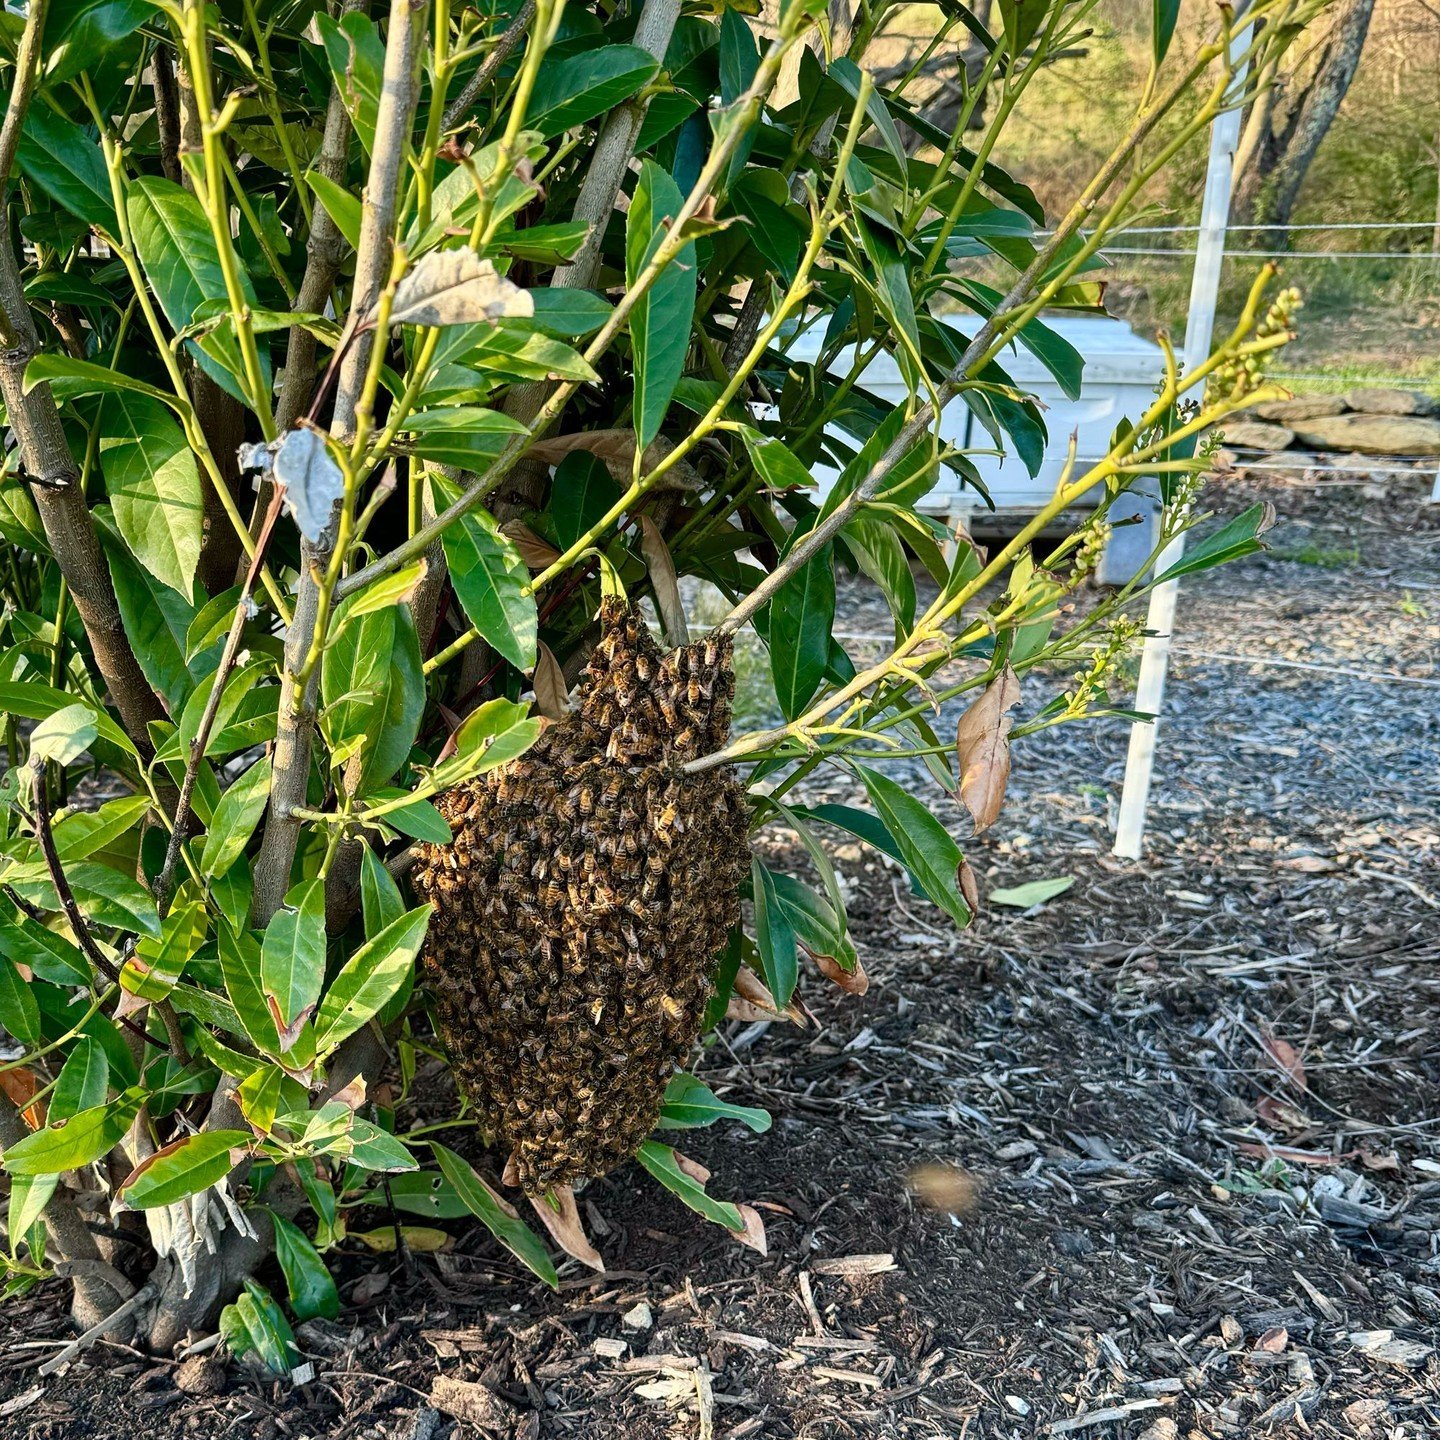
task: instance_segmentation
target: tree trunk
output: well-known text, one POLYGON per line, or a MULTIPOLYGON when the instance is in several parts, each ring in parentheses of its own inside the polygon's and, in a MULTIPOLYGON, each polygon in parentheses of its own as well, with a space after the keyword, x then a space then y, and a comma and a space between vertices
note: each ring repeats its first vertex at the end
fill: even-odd
POLYGON ((1297 92, 1277 99, 1258 114, 1259 134, 1247 135, 1241 149, 1248 162, 1237 189, 1233 210, 1237 221, 1274 227, 1263 243, 1278 250, 1288 248, 1288 227, 1293 209, 1310 167, 1354 79, 1369 30, 1376 0, 1350 0, 1336 12, 1333 25, 1314 71, 1301 90, 1301 78, 1292 74, 1287 81, 1297 92))

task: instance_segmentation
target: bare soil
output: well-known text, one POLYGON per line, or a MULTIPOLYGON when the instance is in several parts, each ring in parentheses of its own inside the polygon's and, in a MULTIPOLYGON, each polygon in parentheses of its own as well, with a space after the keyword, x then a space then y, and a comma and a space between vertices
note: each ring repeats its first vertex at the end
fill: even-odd
MULTIPOLYGON (((282 1384, 212 1356, 177 1364, 101 1344, 56 1378, 35 1373, 65 1337, 62 1287, 49 1286, 0 1313, 0 1435, 33 1440, 208 1437, 428 1440, 477 1433, 532 1437, 1023 1437, 1440 1436, 1440 587, 1440 532, 1424 475, 1374 481, 1255 473, 1228 478, 1211 493, 1226 514, 1264 496, 1281 511, 1270 554, 1186 585, 1163 728, 1147 859, 1130 865, 1108 855, 1127 730, 1114 722, 1050 730, 1019 747, 1006 815, 969 849, 983 893, 1037 878, 1074 877, 1070 890, 1030 912, 989 906, 971 931, 957 935, 882 862, 836 846, 871 987, 859 1000, 809 978, 807 1028, 730 1026, 696 1068, 727 1097, 775 1112, 769 1135, 724 1126, 685 1137, 684 1149, 714 1171, 713 1189, 762 1208, 770 1255, 738 1248, 629 1166, 585 1192, 586 1220, 611 1269, 599 1276, 568 1266, 558 1296, 531 1282, 481 1231, 456 1223, 454 1249, 411 1262, 358 1250, 344 1261, 343 1318, 301 1330, 315 1378, 282 1384)), ((874 598, 855 592, 848 628, 881 629, 874 598)), ((414 1091, 441 1106, 443 1076, 424 1075, 414 1091)))

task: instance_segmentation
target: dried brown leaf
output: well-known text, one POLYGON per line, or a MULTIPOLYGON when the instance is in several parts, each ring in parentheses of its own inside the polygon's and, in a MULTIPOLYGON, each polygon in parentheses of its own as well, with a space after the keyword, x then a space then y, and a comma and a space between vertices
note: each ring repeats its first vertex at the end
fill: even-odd
MULTIPOLYGON (((467 245, 456 248, 430 251, 418 260, 396 287, 389 318, 391 325, 405 324, 435 326, 488 322, 494 324, 503 318, 533 316, 533 302, 528 292, 499 275, 491 261, 479 258, 467 245)), ((373 323, 376 317, 373 313, 368 322, 373 323)))
POLYGON ((762 1256, 768 1255, 768 1242, 763 1218, 753 1206, 741 1203, 735 1206, 745 1222, 743 1230, 731 1232, 738 1242, 756 1251, 762 1256))
POLYGON ((1262 1049, 1267 1056, 1297 1089, 1303 1090, 1307 1088, 1306 1072, 1299 1052, 1290 1043, 1265 1029, 1261 1034, 1262 1049))
POLYGON ((546 1198, 529 1197, 531 1204, 557 1245, 566 1253, 588 1267, 601 1272, 605 1271, 605 1263, 586 1235, 579 1214, 573 1191, 569 1186, 556 1186, 549 1194, 558 1203, 558 1209, 546 1198))
POLYGON ((1007 665, 963 714, 957 728, 956 746, 960 777, 960 797, 973 817, 977 832, 994 823, 1002 808, 1010 771, 1009 733, 1014 721, 1008 713, 1020 700, 1020 685, 1014 671, 1007 665))
POLYGON ((972 915, 978 914, 981 902, 977 879, 968 860, 962 857, 957 870, 957 881, 962 895, 972 915))
POLYGON ((668 547, 657 525, 648 514, 641 517, 641 550, 648 569, 666 641, 671 647, 677 648, 689 643, 688 625, 679 589, 677 572, 668 547))
POLYGON ((544 642, 539 642, 537 650, 537 661, 533 674, 533 685, 537 708, 542 716, 556 720, 563 718, 568 709, 568 690, 562 668, 553 653, 544 642))
POLYGON ((868 991, 869 981, 863 965, 857 957, 852 970, 846 970, 833 957, 807 950, 820 972, 844 991, 856 995, 863 995, 868 991))
POLYGON ((500 530, 515 546, 526 566, 533 571, 544 570, 560 557, 560 552, 541 537, 522 521, 512 520, 501 525, 500 530))

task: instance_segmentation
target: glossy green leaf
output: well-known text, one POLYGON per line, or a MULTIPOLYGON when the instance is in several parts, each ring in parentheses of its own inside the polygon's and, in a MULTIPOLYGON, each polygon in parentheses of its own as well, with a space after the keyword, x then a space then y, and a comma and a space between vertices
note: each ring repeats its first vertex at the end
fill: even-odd
POLYGON ((82 1036, 75 1043, 61 1070, 49 1100, 48 1119, 52 1123, 104 1105, 108 1094, 110 1067, 104 1048, 95 1040, 82 1036))
POLYGON ((73 943, 27 916, 21 916, 12 924, 0 925, 0 954, 18 963, 29 966, 35 977, 56 985, 81 986, 89 984, 91 977, 90 967, 82 953, 73 943))
POLYGON ((16 161, 26 177, 54 200, 85 223, 115 235, 115 215, 109 178, 100 145, 87 130, 37 101, 27 110, 17 150, 16 161))
POLYGON ((338 22, 324 14, 316 16, 315 23, 320 35, 335 84, 367 155, 373 149, 379 99, 383 85, 384 47, 375 21, 362 11, 351 10, 344 13, 338 22))
POLYGON ((759 953, 766 983, 777 1005, 783 1007, 791 1001, 798 978, 798 954, 796 937, 785 909, 781 905, 775 887, 775 877, 757 856, 752 861, 752 888, 756 945, 759 953))
MULTIPOLYGON (((82 914, 97 924, 127 931, 158 935, 160 926, 154 901, 148 890, 128 876, 99 863, 82 862, 66 868, 66 877, 82 914)), ((24 899, 50 912, 59 913, 61 908, 44 863, 34 863, 10 868, 4 881, 24 899)))
POLYGON ((32 756, 51 761, 62 766, 70 765, 80 758, 97 737, 98 730, 93 709, 85 703, 75 703, 48 715, 35 726, 30 735, 30 747, 32 756))
POLYGON ((361 743, 360 792, 367 793, 390 779, 402 766, 414 743, 425 704, 425 687, 418 639, 409 607, 402 605, 353 617, 342 616, 343 624, 326 649, 322 665, 321 689, 325 707, 324 721, 333 746, 353 755, 361 743))
POLYGON ((248 1131, 219 1129, 187 1135, 162 1147, 137 1165, 117 1191, 116 1198, 122 1204, 135 1209, 146 1209, 169 1205, 210 1188, 227 1176, 253 1141, 248 1131))
POLYGON ((223 1309, 219 1318, 219 1329, 232 1355, 239 1358, 252 1353, 274 1374, 284 1376, 300 1358, 292 1330, 279 1307, 267 1291, 253 1280, 246 1279, 245 1293, 223 1309))
POLYGON ((37 354, 26 366, 24 388, 27 394, 39 384, 47 384, 55 398, 62 400, 81 395, 98 394, 107 395, 121 390, 165 402, 174 407, 178 402, 154 386, 122 371, 63 355, 48 353, 37 354))
POLYGON ((271 920, 262 938, 260 977, 262 995, 282 1040, 292 1034, 318 1003, 324 979, 326 951, 324 881, 315 879, 302 882, 287 894, 284 905, 271 920))
MULTIPOLYGON (((536 664, 538 629, 535 601, 529 593, 529 571, 513 542, 500 532, 496 521, 485 509, 473 509, 445 531, 442 541, 454 588, 468 619, 484 640, 516 668, 528 672, 536 664)), ((432 474, 431 480, 442 503, 448 506, 458 497, 457 489, 432 474)))
POLYGON ((120 973, 122 988, 154 1003, 167 997, 206 938, 208 919, 203 904, 196 902, 177 906, 162 920, 160 937, 142 939, 120 973))
POLYGON ((733 1232, 745 1230, 745 1221, 736 1206, 728 1202, 718 1201, 709 1196, 703 1184, 680 1165, 673 1148, 652 1140, 641 1145, 636 1157, 645 1169, 662 1185, 703 1217, 733 1232))
POLYGON ((330 983, 314 1019, 316 1056, 324 1059, 340 1042, 371 1019, 399 989, 411 973, 424 939, 431 909, 428 903, 406 913, 360 947, 330 983))
MULTIPOLYGON (((0 714, 9 714, 21 719, 42 720, 48 716, 77 702, 73 695, 35 682, 12 682, 0 682, 0 714)), ((102 710, 91 706, 98 736, 123 750, 132 757, 139 758, 134 745, 116 723, 102 710)))
POLYGON ((473 406, 454 406, 418 412, 407 419, 404 430, 411 436, 407 446, 416 456, 439 465, 449 465, 464 469, 482 469, 502 451, 515 435, 524 433, 524 426, 499 411, 473 406))
POLYGON ((1152 53, 1154 62, 1157 66, 1164 60, 1171 44, 1181 8, 1181 0, 1152 0, 1152 53))
POLYGON ((520 1219, 515 1209, 487 1184, 463 1157, 436 1141, 429 1141, 430 1145, 442 1172, 470 1213, 535 1274, 553 1288, 559 1287, 556 1271, 542 1243, 520 1219))
POLYGON ((771 1129, 772 1117, 764 1109, 735 1105, 718 1098, 705 1083, 686 1072, 672 1077, 668 1083, 662 1101, 658 1129, 688 1129, 708 1126, 722 1120, 735 1120, 757 1133, 763 1133, 771 1129))
POLYGON ((574 545, 596 525, 621 498, 621 491, 603 461, 589 451, 577 450, 566 456, 556 468, 552 479, 549 512, 559 544, 566 549, 574 545))
POLYGON ((876 811, 903 855, 905 863, 931 900, 950 915, 960 927, 967 926, 973 917, 959 889, 958 872, 963 857, 956 843, 923 803, 893 780, 870 768, 856 766, 876 811))
POLYGON ((362 201, 327 176, 312 171, 306 173, 305 180, 337 228, 353 250, 358 249, 363 213, 362 201))
MULTIPOLYGON (((127 211, 136 249, 149 282, 172 329, 177 331, 189 328, 205 301, 229 302, 224 276, 211 227, 195 195, 161 176, 142 176, 131 183, 127 196, 127 211)), ((222 365, 214 354, 222 332, 211 333, 216 345, 203 347, 189 340, 186 346, 216 383, 240 400, 244 398, 238 354, 232 337, 228 342, 231 352, 222 365)), ((241 268, 241 287, 246 301, 253 306, 258 303, 247 273, 241 268)), ((269 387, 269 367, 262 347, 262 382, 269 387)))
MULTIPOLYGON (((630 312, 629 325, 635 360, 634 426, 641 449, 649 445, 659 432, 684 367, 696 299, 697 264, 694 243, 684 245, 630 312)), ((670 223, 683 205, 683 196, 672 177, 652 160, 645 160, 628 213, 626 231, 626 281, 632 288, 670 232, 670 223)))
POLYGON ((145 1092, 133 1086, 113 1101, 86 1109, 34 1132, 6 1149, 3 1158, 4 1169, 11 1175, 53 1174, 82 1167, 103 1156, 123 1137, 140 1108, 145 1092))
POLYGON ((337 1288, 323 1260, 308 1237, 292 1222, 271 1211, 271 1220, 275 1237, 276 1256, 286 1280, 290 1308, 298 1320, 304 1321, 320 1317, 333 1319, 338 1315, 340 1304, 337 1288))
POLYGON ((200 862, 201 872, 208 877, 226 873, 242 854, 268 802, 273 764, 269 757, 263 757, 239 776, 225 792, 210 821, 200 862))
POLYGON ((48 14, 44 37, 46 43, 45 70, 48 83, 57 85, 102 62, 155 15, 157 7, 148 0, 55 0, 48 14))
POLYGON ((53 836, 57 853, 63 864, 76 862, 104 849, 139 825, 152 803, 148 795, 136 794, 107 801, 96 810, 76 810, 63 815, 53 826, 53 836))
POLYGON ((188 598, 192 593, 204 528, 203 495, 197 466, 184 434, 167 406, 147 396, 119 390, 108 394, 101 409, 99 452, 101 467, 117 525, 132 554, 156 578, 188 598))
POLYGON ((368 846, 362 851, 360 876, 363 926, 366 936, 373 939, 405 913, 404 901, 398 886, 375 851, 368 846))
POLYGON ((829 663, 836 599, 832 545, 826 544, 780 586, 770 604, 769 639, 770 665, 776 696, 785 718, 793 720, 803 713, 825 676, 829 663))
POLYGON ((526 124, 548 138, 603 114, 633 96, 657 74, 658 64, 650 53, 633 45, 607 45, 546 63, 541 67, 526 116, 526 124))
POLYGON ((38 1042, 41 1033, 39 1009, 31 987, 21 975, 12 960, 6 956, 0 956, 0 1025, 18 1040, 32 1045, 38 1042))
POLYGON ((1152 583, 1157 584, 1176 579, 1183 575, 1197 573, 1265 549, 1259 537, 1273 520, 1273 510, 1264 503, 1253 505, 1195 545, 1152 583))

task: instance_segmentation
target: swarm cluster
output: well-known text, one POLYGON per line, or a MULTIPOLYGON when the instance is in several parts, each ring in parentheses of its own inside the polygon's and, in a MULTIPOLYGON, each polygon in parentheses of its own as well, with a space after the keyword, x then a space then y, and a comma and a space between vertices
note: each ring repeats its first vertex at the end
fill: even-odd
POLYGON ((426 974, 453 1067, 495 1143, 510 1151, 512 1172, 531 1195, 604 1173, 633 1154, 653 1129, 666 1080, 696 1039, 711 990, 711 970, 739 913, 739 887, 749 864, 743 794, 733 778, 718 769, 687 776, 680 765, 725 743, 734 687, 729 642, 712 638, 663 654, 632 606, 608 599, 579 707, 549 728, 526 755, 447 794, 439 804, 455 835, 450 846, 424 846, 415 873, 417 887, 435 906, 427 941, 426 974))

